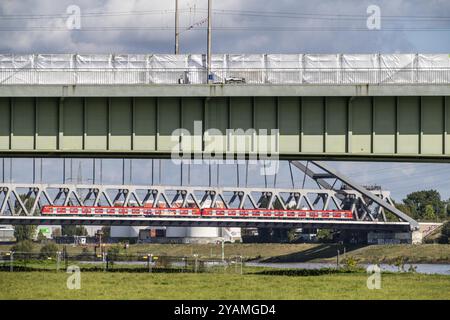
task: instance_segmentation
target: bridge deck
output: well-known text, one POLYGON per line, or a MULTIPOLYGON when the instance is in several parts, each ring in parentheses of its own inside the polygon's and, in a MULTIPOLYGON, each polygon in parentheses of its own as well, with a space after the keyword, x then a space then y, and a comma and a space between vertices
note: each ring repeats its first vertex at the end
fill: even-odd
MULTIPOLYGON (((354 88, 348 96, 326 96, 333 93, 332 89, 324 96, 312 96, 307 87, 300 90, 296 87, 258 88, 259 95, 245 96, 252 93, 251 88, 231 85, 221 88, 227 96, 208 97, 209 93, 202 96, 181 97, 176 95, 182 91, 188 92, 189 88, 178 86, 167 86, 159 89, 160 97, 137 97, 123 88, 104 87, 104 91, 97 87, 67 88, 79 93, 79 97, 64 97, 63 90, 59 90, 61 97, 41 97, 34 95, 39 88, 21 89, 20 94, 30 96, 0 98, 0 154, 14 156, 25 156, 152 157, 171 157, 174 152, 184 151, 186 155, 199 154, 207 157, 214 153, 220 156, 226 153, 233 155, 252 152, 263 157, 269 154, 282 159, 318 158, 339 159, 357 159, 426 160, 449 161, 450 153, 450 86, 446 87, 447 95, 431 95, 438 88, 430 85, 430 96, 396 96, 386 86, 385 96, 354 96, 354 88), (295 96, 284 96, 278 91, 290 90, 301 91, 295 96), (227 90, 235 90, 236 96, 232 96, 227 90)), ((158 87, 149 87, 140 93, 157 94, 158 87)), ((403 88, 403 92, 416 92, 412 86, 403 88)), ((208 85, 192 90, 212 90, 208 85)), ((0 86, 0 91, 13 88, 0 86)), ((337 85, 334 90, 345 90, 337 85)), ((319 89, 325 94, 327 87, 319 89)), ((43 92, 51 89, 44 87, 43 92)))
POLYGON ((51 225, 101 225, 124 226, 172 226, 215 227, 264 227, 287 228, 325 228, 354 230, 389 231, 402 231, 406 232, 410 231, 410 224, 407 222, 385 222, 363 221, 334 221, 312 220, 269 219, 225 218, 185 218, 179 217, 173 218, 167 217, 161 218, 155 217, 149 218, 125 217, 121 218, 113 217, 58 217, 36 216, 0 216, 0 224, 11 224, 15 225, 20 224, 51 225))
POLYGON ((8 155, 47 156, 100 156, 169 157, 174 152, 198 153, 204 155, 229 153, 234 155, 256 151, 260 155, 266 153, 277 155, 281 158, 298 159, 302 157, 337 159, 449 160, 450 156, 450 60, 449 54, 431 55, 424 54, 322 55, 297 54, 291 55, 215 55, 209 72, 214 77, 208 84, 204 55, 86 55, 70 54, 0 55, 0 153, 8 155), (234 141, 242 138, 248 140, 245 146, 236 147, 234 141), (274 142, 267 151, 260 149, 258 143, 265 144, 274 142), (226 132, 240 129, 246 133, 226 132), (206 141, 207 133, 215 139, 206 141))

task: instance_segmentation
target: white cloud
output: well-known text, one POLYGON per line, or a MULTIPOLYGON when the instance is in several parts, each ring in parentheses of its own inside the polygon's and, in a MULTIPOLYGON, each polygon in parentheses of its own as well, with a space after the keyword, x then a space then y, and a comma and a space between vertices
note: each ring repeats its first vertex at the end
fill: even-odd
MULTIPOLYGON (((68 5, 78 5, 84 15, 82 19, 83 31, 1 31, 0 51, 24 52, 173 52, 173 30, 142 30, 86 31, 90 27, 173 27, 174 19, 173 15, 174 1, 124 0, 65 0, 56 2, 51 0, 0 1, 0 15, 46 15, 65 14, 68 5), (126 14, 110 16, 85 16, 93 12, 121 12, 126 14), (159 10, 164 10, 165 14, 148 14, 159 10), (146 14, 130 15, 130 12, 146 12, 146 14)), ((414 32, 332 32, 259 31, 237 30, 232 31, 214 30, 213 47, 216 52, 318 52, 415 52, 421 50, 410 43, 421 43, 414 32)), ((259 27, 299 27, 303 28, 320 27, 365 27, 366 7, 374 1, 336 1, 328 0, 319 2, 283 0, 276 1, 270 0, 223 0, 213 2, 214 15, 213 25, 219 27, 243 27, 248 26, 259 27), (259 12, 284 12, 301 14, 292 19, 282 15, 278 17, 269 17, 259 14, 259 12), (220 10, 253 11, 251 15, 223 15, 220 10), (330 15, 347 15, 353 15, 351 19, 343 21, 330 20, 330 15)), ((384 0, 375 2, 381 7, 382 15, 439 15, 450 9, 449 2, 392 1, 384 0)), ((180 25, 187 26, 206 17, 206 0, 180 0, 180 8, 183 12, 180 25)), ((41 26, 64 27, 64 19, 49 18, 35 19, 0 19, 0 29, 10 28, 15 29, 41 26)), ((204 52, 206 39, 204 31, 187 31, 181 35, 181 48, 183 52, 204 52)), ((445 41, 438 41, 441 52, 449 51, 450 44, 445 41)), ((409 22, 389 21, 399 26, 409 22)))

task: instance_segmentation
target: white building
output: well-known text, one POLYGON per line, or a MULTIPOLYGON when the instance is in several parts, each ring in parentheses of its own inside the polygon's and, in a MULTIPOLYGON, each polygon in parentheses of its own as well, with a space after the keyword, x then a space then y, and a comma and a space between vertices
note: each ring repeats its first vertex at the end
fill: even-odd
POLYGON ((13 226, 9 225, 0 225, 0 242, 10 242, 15 240, 14 234, 14 230, 13 226))

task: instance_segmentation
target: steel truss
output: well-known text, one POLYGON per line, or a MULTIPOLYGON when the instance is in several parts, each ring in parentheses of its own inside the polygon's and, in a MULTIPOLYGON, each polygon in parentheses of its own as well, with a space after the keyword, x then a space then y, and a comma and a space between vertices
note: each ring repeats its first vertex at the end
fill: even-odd
POLYGON ((184 186, 166 186, 79 184, 26 184, 0 183, 0 215, 7 216, 29 216, 38 215, 41 207, 45 205, 84 206, 144 206, 148 204, 156 204, 168 207, 192 207, 203 208, 212 207, 248 209, 296 209, 319 210, 351 210, 355 221, 368 222, 388 222, 387 216, 388 212, 400 222, 406 222, 410 224, 411 229, 417 229, 418 223, 394 207, 389 191, 376 189, 370 191, 331 169, 321 162, 310 162, 305 165, 294 160, 291 164, 300 170, 317 184, 318 189, 278 188, 218 187, 184 186), (315 169, 319 168, 320 172, 314 171, 311 167, 315 169))

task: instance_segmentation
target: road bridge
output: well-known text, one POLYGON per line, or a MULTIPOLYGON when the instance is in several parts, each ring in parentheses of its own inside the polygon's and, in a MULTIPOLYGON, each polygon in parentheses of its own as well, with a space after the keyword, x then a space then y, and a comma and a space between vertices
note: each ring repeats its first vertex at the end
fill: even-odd
POLYGON ((436 161, 447 162, 450 158, 450 58, 446 55, 403 54, 399 55, 214 55, 213 60, 213 82, 208 84, 203 55, 3 55, 0 64, 0 154, 7 156, 40 156, 132 157, 167 158, 177 151, 207 157, 225 152, 232 155, 258 153, 258 143, 270 135, 276 142, 273 151, 282 159, 352 159, 402 161, 436 161), (235 149, 235 141, 243 136, 246 142, 243 149, 235 149), (181 128, 191 134, 173 132, 181 128))

